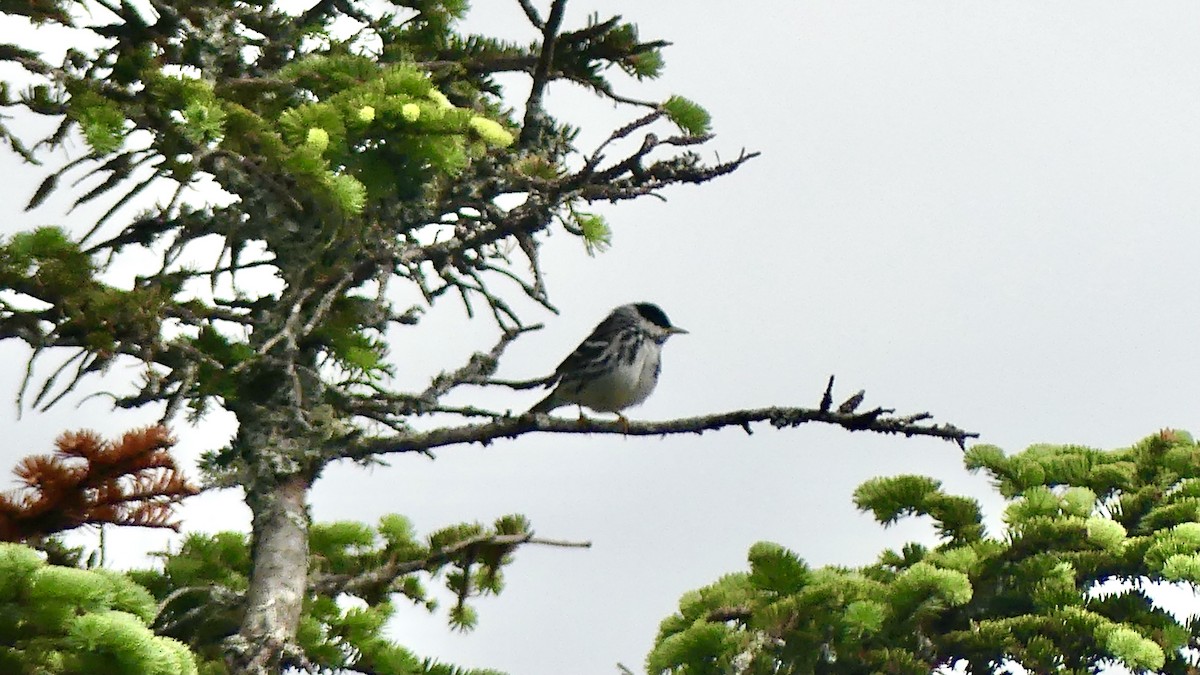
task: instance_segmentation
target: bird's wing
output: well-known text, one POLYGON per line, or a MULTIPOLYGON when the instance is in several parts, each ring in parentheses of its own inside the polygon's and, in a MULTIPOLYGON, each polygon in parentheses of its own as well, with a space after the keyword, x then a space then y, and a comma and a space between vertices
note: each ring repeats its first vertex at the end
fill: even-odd
POLYGON ((555 379, 581 379, 594 372, 603 369, 603 355, 606 349, 617 349, 617 336, 629 322, 623 317, 613 314, 600 323, 586 339, 570 354, 562 362, 555 371, 555 379))

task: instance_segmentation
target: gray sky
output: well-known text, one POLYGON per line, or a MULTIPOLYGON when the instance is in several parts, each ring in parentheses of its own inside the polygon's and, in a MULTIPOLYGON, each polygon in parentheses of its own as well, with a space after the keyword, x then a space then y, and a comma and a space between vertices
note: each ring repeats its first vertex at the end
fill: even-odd
MULTIPOLYGON (((544 259, 552 295, 563 314, 513 346, 501 374, 522 378, 549 372, 615 304, 654 300, 692 334, 671 340, 657 393, 630 417, 652 419, 772 404, 815 405, 831 372, 845 395, 865 387, 869 403, 933 413, 1013 452, 1037 441, 1123 447, 1165 426, 1195 430, 1200 334, 1194 252, 1200 248, 1200 40, 1200 4, 1185 3, 1043 2, 659 2, 607 1, 602 9, 638 22, 643 37, 671 39, 664 79, 634 90, 645 98, 687 95, 711 110, 722 158, 744 147, 764 154, 729 178, 603 211, 615 228, 614 248, 593 260, 562 232, 549 239, 544 259)), ((661 619, 673 612, 680 594, 743 567, 747 548, 763 538, 788 545, 813 564, 865 564, 885 547, 932 535, 924 522, 882 529, 850 504, 853 487, 872 476, 914 472, 938 477, 952 491, 986 495, 987 481, 965 472, 956 446, 930 440, 874 437, 815 427, 778 432, 764 425, 749 437, 739 430, 664 440, 539 437, 440 452, 437 461, 397 456, 388 468, 330 467, 312 495, 315 518, 372 520, 387 512, 407 513, 424 532, 458 521, 524 512, 543 536, 592 540, 593 550, 523 549, 509 570, 504 594, 479 602, 480 628, 461 636, 419 610, 403 608, 393 632, 409 648, 465 666, 490 666, 519 675, 614 672, 617 661, 639 669, 661 619)), ((395 334, 402 381, 413 384, 492 342, 491 330, 464 322, 460 308, 447 302, 419 329, 395 334)), ((2 466, 29 452, 46 451, 59 431, 84 425, 110 432, 153 421, 155 412, 111 414, 99 399, 75 408, 77 397, 48 415, 5 416, 16 442, 4 448, 2 466)), ((584 148, 632 116, 556 85, 550 105, 585 127, 584 148)), ((234 492, 195 499, 183 512, 188 529, 244 528, 249 518, 234 492)), ((527 39, 516 2, 480 1, 470 27, 527 39)), ((0 190, 11 204, 6 229, 58 220, 58 212, 13 213, 42 175, 39 170, 26 168, 0 190)), ((228 420, 216 414, 196 428, 178 428, 186 458, 223 443, 232 431, 228 420)), ((160 534, 124 532, 113 535, 115 565, 132 565, 166 541, 160 534)), ((530 406, 539 394, 496 392, 478 400, 515 410, 530 406)), ((24 351, 5 344, 10 374, 3 387, 14 396, 24 351)), ((566 25, 577 25, 601 4, 575 0, 566 25)), ((118 369, 110 383, 133 375, 118 369)))

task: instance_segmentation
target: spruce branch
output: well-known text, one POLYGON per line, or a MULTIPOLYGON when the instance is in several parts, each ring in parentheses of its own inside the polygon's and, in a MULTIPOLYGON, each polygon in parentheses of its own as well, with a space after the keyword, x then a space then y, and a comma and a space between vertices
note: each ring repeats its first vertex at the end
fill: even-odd
POLYGON ((767 422, 776 428, 787 428, 809 423, 821 423, 839 426, 847 430, 939 438, 952 441, 964 449, 967 439, 979 436, 948 423, 936 424, 925 422, 931 417, 927 412, 896 417, 895 410, 879 407, 863 412, 797 407, 766 407, 659 421, 631 421, 588 419, 564 419, 538 413, 500 417, 486 423, 402 433, 392 437, 362 438, 333 450, 335 457, 360 460, 383 454, 410 452, 428 453, 437 448, 478 443, 486 446, 499 439, 512 439, 533 432, 564 434, 617 434, 631 436, 663 436, 681 434, 700 434, 733 426, 742 427, 749 435, 752 423, 767 422))
POLYGON ((497 548, 512 550, 523 544, 569 548, 591 548, 591 541, 572 541, 537 537, 531 532, 511 534, 480 534, 432 551, 418 559, 410 560, 392 559, 376 567, 357 574, 320 574, 309 582, 309 591, 316 594, 334 596, 343 593, 355 595, 373 595, 382 589, 386 589, 399 577, 417 572, 437 570, 474 549, 497 548))
POLYGON ((175 442, 165 427, 155 426, 128 432, 118 441, 104 441, 95 433, 84 431, 63 434, 58 438, 56 454, 29 456, 20 462, 14 472, 24 485, 23 489, 0 495, 0 541, 19 541, 53 534, 85 525, 109 524, 178 530, 178 523, 172 520, 174 504, 201 491, 183 476, 168 451, 175 442))
MULTIPOLYGON (((554 220, 554 216, 563 206, 573 200, 618 202, 657 192, 672 185, 704 183, 734 171, 761 153, 742 151, 735 159, 705 166, 693 154, 657 161, 645 166, 643 160, 654 150, 662 146, 698 142, 703 139, 659 138, 653 134, 647 134, 638 149, 607 168, 599 169, 605 146, 662 117, 656 111, 615 132, 589 157, 588 162, 577 172, 567 174, 553 181, 524 179, 507 191, 518 192, 521 186, 529 193, 526 202, 508 211, 485 209, 473 227, 449 239, 427 243, 413 243, 400 248, 391 262, 398 268, 409 270, 414 280, 421 279, 420 265, 431 262, 435 269, 445 269, 473 252, 485 249, 509 238, 520 239, 545 230, 554 220)), ((535 278, 541 276, 533 259, 535 278)), ((433 291, 426 289, 426 297, 431 300, 433 291)), ((462 281, 450 281, 458 288, 462 281)))

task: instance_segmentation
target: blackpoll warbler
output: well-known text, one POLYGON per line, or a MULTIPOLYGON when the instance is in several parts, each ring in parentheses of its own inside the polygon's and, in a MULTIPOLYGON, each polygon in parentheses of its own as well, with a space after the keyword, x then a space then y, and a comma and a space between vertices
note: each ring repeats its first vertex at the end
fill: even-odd
POLYGON ((688 332, 672 325, 662 309, 651 303, 635 303, 616 307, 571 354, 559 365, 549 383, 557 385, 549 395, 530 409, 529 413, 544 413, 565 405, 576 405, 598 412, 615 412, 624 421, 620 411, 642 403, 654 390, 660 373, 662 346, 670 336, 688 332))

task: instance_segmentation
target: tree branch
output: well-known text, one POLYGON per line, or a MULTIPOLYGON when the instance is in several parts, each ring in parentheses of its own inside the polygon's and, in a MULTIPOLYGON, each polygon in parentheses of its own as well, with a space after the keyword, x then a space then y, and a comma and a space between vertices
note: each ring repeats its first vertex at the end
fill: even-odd
POLYGON ((518 0, 519 3, 531 24, 536 28, 543 31, 545 25, 537 10, 529 0, 518 0))
POLYGON ((392 560, 359 574, 317 574, 309 583, 309 593, 332 596, 342 593, 358 595, 387 587, 398 577, 420 571, 434 570, 452 561, 454 557, 474 547, 487 546, 510 546, 514 548, 524 544, 574 548, 590 548, 592 544, 588 541, 577 542, 536 537, 532 532, 505 535, 481 534, 431 552, 423 558, 404 561, 392 560))
POLYGON ((463 384, 474 384, 485 382, 495 371, 499 360, 506 348, 516 339, 526 333, 542 329, 541 323, 505 331, 489 352, 477 352, 472 354, 465 365, 452 372, 444 372, 435 377, 428 388, 419 397, 432 403, 437 401, 452 389, 463 384))
POLYGON ((966 439, 978 437, 977 433, 965 431, 951 424, 937 424, 926 422, 931 417, 927 412, 895 417, 894 410, 878 407, 860 413, 847 406, 835 410, 825 405, 820 408, 774 407, 739 410, 700 416, 659 421, 631 421, 588 419, 564 419, 542 414, 529 414, 496 418, 491 422, 400 434, 389 437, 365 438, 335 450, 336 457, 360 460, 376 455, 403 452, 427 452, 440 447, 478 443, 485 445, 502 438, 513 438, 534 432, 565 434, 618 434, 634 436, 661 436, 690 433, 699 434, 735 425, 752 434, 751 423, 767 422, 776 428, 794 427, 813 422, 836 425, 848 430, 940 438, 954 442, 965 449, 966 439))
POLYGON ((555 44, 565 8, 566 0, 554 0, 548 17, 542 26, 543 40, 541 49, 533 75, 531 90, 526 102, 526 110, 520 137, 520 145, 527 145, 533 141, 540 130, 544 113, 542 102, 545 88, 550 80, 550 66, 553 61, 555 44))
POLYGON ((509 380, 492 378, 471 383, 483 386, 501 386, 516 390, 525 390, 548 386, 556 380, 557 374, 553 374, 544 377, 526 380, 509 380))
MULTIPOLYGON (((369 390, 363 393, 340 390, 341 399, 337 403, 341 409, 351 414, 367 418, 396 430, 407 428, 408 416, 438 413, 449 413, 469 417, 499 417, 500 413, 469 406, 451 406, 440 403, 441 398, 457 387, 467 385, 510 384, 506 382, 493 382, 490 378, 496 369, 500 358, 509 345, 523 334, 543 328, 540 323, 504 331, 490 350, 473 353, 464 365, 453 371, 443 372, 432 378, 430 385, 420 394, 394 393, 372 383, 363 383, 369 390)), ((534 382, 543 385, 550 378, 544 378, 534 382)))

